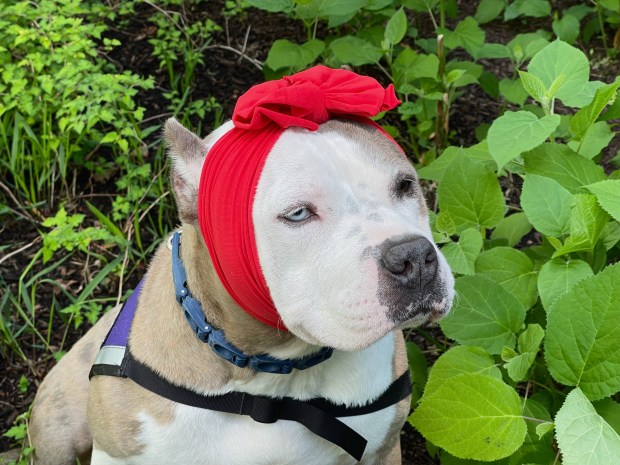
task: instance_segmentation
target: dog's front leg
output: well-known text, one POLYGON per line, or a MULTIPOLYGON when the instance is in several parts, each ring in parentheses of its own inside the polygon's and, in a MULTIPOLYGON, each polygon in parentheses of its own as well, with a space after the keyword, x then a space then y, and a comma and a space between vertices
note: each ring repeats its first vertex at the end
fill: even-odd
POLYGON ((372 465, 402 465, 402 458, 400 442, 400 437, 394 445, 392 449, 388 451, 385 455, 382 455, 376 459, 372 463, 372 465))
POLYGON ((90 465, 127 465, 126 459, 122 458, 116 458, 111 456, 99 448, 95 442, 93 448, 90 465))

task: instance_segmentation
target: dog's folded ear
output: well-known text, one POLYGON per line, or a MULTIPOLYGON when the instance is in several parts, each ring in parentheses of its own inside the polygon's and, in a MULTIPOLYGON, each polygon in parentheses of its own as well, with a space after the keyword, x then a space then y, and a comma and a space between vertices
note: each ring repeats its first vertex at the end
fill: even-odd
POLYGON ((185 223, 196 224, 198 219, 197 204, 198 189, 202 167, 208 148, 204 141, 183 126, 175 118, 171 118, 166 121, 164 128, 164 137, 168 150, 168 155, 171 161, 171 184, 173 188, 180 220, 185 223))

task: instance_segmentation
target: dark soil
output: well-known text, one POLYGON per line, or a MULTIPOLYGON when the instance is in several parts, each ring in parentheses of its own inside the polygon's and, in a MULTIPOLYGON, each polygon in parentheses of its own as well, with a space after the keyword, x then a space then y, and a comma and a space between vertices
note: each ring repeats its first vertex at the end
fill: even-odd
MULTIPOLYGON (((191 99, 215 98, 223 105, 225 117, 230 117, 236 99, 250 87, 264 80, 262 72, 243 56, 216 46, 223 45, 243 50, 246 56, 263 61, 274 39, 283 38, 299 42, 305 41, 305 31, 300 22, 295 22, 282 15, 269 14, 253 9, 227 20, 220 13, 224 7, 224 0, 209 0, 207 9, 203 3, 191 7, 188 16, 192 19, 209 17, 226 29, 216 34, 212 46, 204 54, 205 66, 198 69, 191 99)), ((171 114, 163 94, 170 89, 166 72, 158 71, 158 63, 147 40, 155 36, 156 27, 148 20, 154 9, 145 2, 137 5, 135 14, 120 26, 111 24, 107 36, 120 40, 122 44, 108 55, 119 71, 128 70, 143 76, 155 76, 156 89, 141 92, 137 100, 145 109, 149 125, 164 122, 171 114)), ((20 413, 27 411, 39 384, 54 363, 54 359, 31 334, 17 339, 27 360, 17 357, 13 351, 0 354, 0 433, 7 431, 20 413), (27 383, 19 383, 23 376, 27 383)), ((477 143, 474 130, 483 123, 490 123, 502 112, 502 103, 489 97, 477 86, 466 87, 451 109, 450 122, 452 144, 467 146, 477 143)), ((56 311, 52 317, 50 307, 61 308, 69 303, 55 287, 43 284, 38 288, 35 325, 44 336, 52 318, 54 331, 49 337, 52 350, 67 350, 89 327, 86 323, 76 330, 56 311)), ((101 267, 94 262, 86 266, 85 257, 76 254, 56 270, 53 278, 71 292, 77 295, 88 281, 89 275, 101 267)), ((433 465, 439 462, 428 454, 424 440, 411 426, 406 425, 401 434, 404 465, 433 465)), ((519 33, 543 27, 550 31, 550 20, 546 19, 534 23, 516 20, 508 23, 497 21, 484 26, 488 41, 506 43, 519 33)), ((0 230, 1 244, 20 244, 15 249, 37 240, 39 235, 34 221, 16 221, 13 216, 4 220, 0 230)), ((33 258, 38 244, 0 263, 0 273, 15 296, 20 275, 33 258)), ((605 80, 620 73, 620 64, 602 60, 592 60, 599 65, 593 69, 593 78, 605 80)), ((114 195, 114 183, 107 180, 100 183, 88 181, 82 196, 114 195)), ((483 63, 488 70, 501 78, 510 74, 508 63, 498 60, 489 60, 483 63)), ((118 282, 106 281, 98 288, 101 296, 116 295, 118 282)), ((476 2, 459 1, 460 18, 474 13, 476 2)), ((428 352, 429 360, 437 357, 437 351, 419 336, 414 340, 428 352)), ((193 121, 195 127, 201 127, 204 136, 212 126, 213 120, 210 114, 204 121, 193 121)), ((423 18, 417 26, 425 36, 432 36, 432 24, 423 18)), ((604 156, 607 161, 614 156, 620 147, 620 142, 617 137, 604 156)), ((593 40, 587 47, 594 48, 594 56, 603 57, 605 51, 593 40)), ((0 451, 8 450, 11 441, 0 435, 0 451)), ((559 2, 565 7, 583 2, 566 0, 559 2)), ((518 194, 518 184, 510 196, 512 201, 518 194)), ((375 75, 385 85, 385 75, 375 75)), ((40 264, 35 266, 35 272, 43 268, 40 264)), ((439 330, 431 330, 440 339, 439 330)), ((3 318, 10 318, 1 308, 3 318)), ((143 270, 136 270, 137 277, 143 270)), ((450 20, 453 26, 457 20, 450 20)))

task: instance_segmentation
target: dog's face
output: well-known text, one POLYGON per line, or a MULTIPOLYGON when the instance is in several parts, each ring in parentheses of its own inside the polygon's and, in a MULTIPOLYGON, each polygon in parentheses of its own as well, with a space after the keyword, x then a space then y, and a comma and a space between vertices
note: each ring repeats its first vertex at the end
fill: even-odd
POLYGON ((253 210, 253 218, 260 263, 274 303, 288 329, 308 342, 344 350, 357 350, 368 346, 395 328, 438 319, 449 311, 453 297, 453 277, 444 257, 432 241, 427 209, 414 169, 395 145, 375 128, 350 122, 330 121, 314 132, 298 129, 286 130, 271 151, 258 183, 253 210))
MULTIPOLYGON (((414 169, 394 143, 373 127, 357 123, 333 120, 326 123, 316 132, 295 128, 287 129, 277 141, 267 159, 258 183, 253 206, 254 233, 261 267, 273 301, 286 327, 293 333, 309 343, 344 350, 357 350, 367 347, 394 329, 420 324, 440 318, 448 312, 452 302, 454 281, 446 260, 432 241, 427 209, 414 169)), ((197 224, 197 191, 204 153, 233 126, 226 123, 203 141, 171 119, 166 125, 166 136, 173 161, 172 179, 181 221, 197 224)))

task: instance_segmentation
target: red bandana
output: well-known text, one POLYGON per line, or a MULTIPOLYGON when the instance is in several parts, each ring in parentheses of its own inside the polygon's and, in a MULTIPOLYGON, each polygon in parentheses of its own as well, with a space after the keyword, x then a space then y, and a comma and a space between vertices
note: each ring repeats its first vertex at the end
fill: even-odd
MULTIPOLYGON (((231 297, 249 314, 260 321, 275 328, 286 330, 273 303, 259 263, 252 218, 253 204, 256 189, 265 161, 273 146, 287 127, 301 127, 313 131, 332 117, 351 117, 357 120, 374 116, 399 104, 391 84, 385 89, 373 78, 358 75, 350 71, 317 66, 300 73, 254 86, 238 99, 232 117, 235 127, 218 140, 210 150, 203 166, 198 195, 198 217, 201 230, 217 274, 231 297)), ((368 119, 367 124, 375 124, 368 119)))

